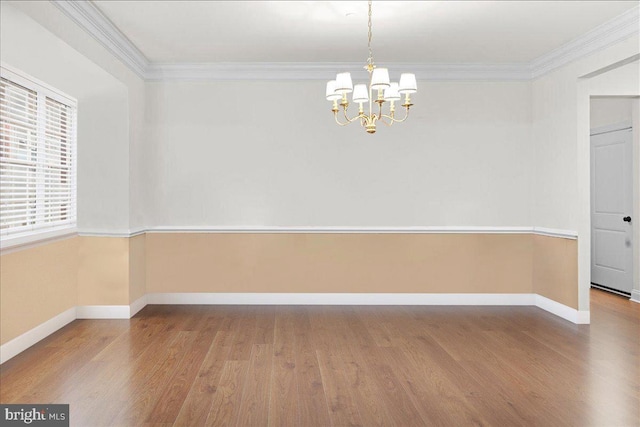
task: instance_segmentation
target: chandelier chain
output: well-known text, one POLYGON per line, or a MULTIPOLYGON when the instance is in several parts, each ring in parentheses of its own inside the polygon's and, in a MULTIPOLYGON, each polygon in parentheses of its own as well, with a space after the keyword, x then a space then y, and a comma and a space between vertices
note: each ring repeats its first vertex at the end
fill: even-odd
POLYGON ((372 0, 368 0, 368 45, 369 57, 367 61, 369 65, 373 65, 373 57, 371 44, 372 38, 372 0))

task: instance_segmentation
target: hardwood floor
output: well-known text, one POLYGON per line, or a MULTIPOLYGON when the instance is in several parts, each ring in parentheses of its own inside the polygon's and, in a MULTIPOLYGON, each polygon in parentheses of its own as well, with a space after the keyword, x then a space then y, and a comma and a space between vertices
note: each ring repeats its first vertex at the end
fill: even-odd
POLYGON ((268 426, 380 425, 415 426, 429 425, 456 426, 479 425, 508 426, 629 426, 640 425, 640 305, 601 291, 591 290, 591 325, 574 325, 534 307, 430 307, 148 306, 131 320, 77 320, 0 367, 0 402, 5 403, 70 403, 72 425, 83 426, 268 426))

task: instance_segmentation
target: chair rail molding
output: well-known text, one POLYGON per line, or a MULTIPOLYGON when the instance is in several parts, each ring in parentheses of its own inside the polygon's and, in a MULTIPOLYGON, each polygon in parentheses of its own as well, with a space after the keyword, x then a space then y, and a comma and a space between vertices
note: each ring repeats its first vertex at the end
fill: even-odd
POLYGON ((78 234, 82 236, 109 237, 133 237, 141 234, 152 233, 257 233, 340 234, 532 234, 577 240, 578 236, 577 231, 525 226, 394 226, 379 226, 373 227, 351 226, 239 226, 153 226, 132 231, 104 232, 97 230, 80 230, 78 234))

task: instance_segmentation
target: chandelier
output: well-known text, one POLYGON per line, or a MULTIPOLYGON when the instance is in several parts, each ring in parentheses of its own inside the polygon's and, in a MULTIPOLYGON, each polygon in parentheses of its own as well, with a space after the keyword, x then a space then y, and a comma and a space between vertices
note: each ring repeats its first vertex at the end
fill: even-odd
POLYGON ((408 73, 401 74, 399 82, 390 82, 388 68, 379 68, 374 65, 371 43, 372 37, 372 0, 368 1, 368 47, 369 55, 365 68, 369 74, 369 87, 365 84, 358 84, 354 86, 349 72, 338 73, 335 80, 329 81, 326 86, 326 99, 333 102, 332 110, 335 120, 339 125, 344 126, 358 120, 368 133, 372 134, 376 132, 376 122, 381 122, 388 126, 392 125, 397 122, 402 122, 406 120, 411 106, 410 94, 417 92, 416 74, 408 73), (352 101, 359 104, 358 114, 350 119, 347 112, 349 105, 347 98, 347 93, 352 93, 352 101), (400 120, 395 117, 395 102, 400 101, 402 93, 405 97, 404 102, 400 105, 406 109, 405 116, 400 120), (339 118, 340 106, 342 109, 346 122, 341 122, 339 118), (387 102, 389 103, 388 114, 383 114, 383 105, 387 102), (368 105, 368 113, 364 111, 366 102, 368 105), (378 106, 374 107, 375 102, 378 106))

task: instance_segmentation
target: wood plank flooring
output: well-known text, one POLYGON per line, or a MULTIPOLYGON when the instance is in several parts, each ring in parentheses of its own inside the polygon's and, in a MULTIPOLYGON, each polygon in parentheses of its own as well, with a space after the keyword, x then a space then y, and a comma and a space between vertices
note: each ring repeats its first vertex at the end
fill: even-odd
POLYGON ((640 305, 598 290, 591 290, 591 325, 574 325, 534 307, 483 307, 167 306, 148 306, 131 320, 77 320, 0 367, 0 402, 5 403, 70 403, 72 425, 79 426, 376 426, 470 426, 640 426, 640 305))

